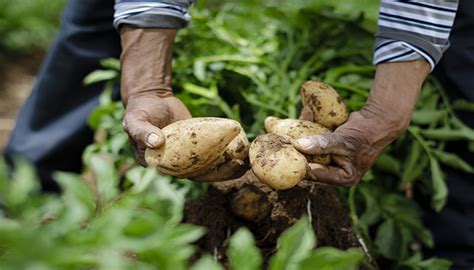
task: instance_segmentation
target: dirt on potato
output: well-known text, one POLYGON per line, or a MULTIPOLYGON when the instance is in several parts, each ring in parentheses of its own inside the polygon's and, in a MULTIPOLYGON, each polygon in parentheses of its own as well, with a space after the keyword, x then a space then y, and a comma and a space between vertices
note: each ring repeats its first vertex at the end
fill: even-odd
POLYGON ((208 232, 197 244, 203 251, 212 255, 225 264, 227 260, 225 254, 229 241, 230 236, 240 227, 247 227, 254 235, 258 247, 262 250, 266 262, 276 250, 277 239, 284 231, 297 222, 302 215, 309 215, 317 238, 317 246, 332 246, 344 250, 353 247, 360 247, 352 228, 352 224, 347 211, 339 201, 337 187, 303 181, 297 186, 291 189, 280 191, 273 190, 258 182, 245 183, 235 183, 211 186, 206 194, 199 198, 188 202, 185 207, 185 222, 206 227, 208 232), (268 199, 272 206, 271 214, 259 221, 248 221, 237 216, 231 208, 231 203, 233 196, 244 184, 247 188, 249 184, 254 185, 266 193, 268 199))

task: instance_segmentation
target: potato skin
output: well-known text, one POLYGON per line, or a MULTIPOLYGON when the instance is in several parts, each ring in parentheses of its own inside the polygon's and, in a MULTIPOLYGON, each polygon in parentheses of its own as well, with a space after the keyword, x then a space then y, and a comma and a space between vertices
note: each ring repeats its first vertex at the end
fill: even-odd
POLYGON ((226 154, 226 158, 231 159, 236 159, 243 160, 247 159, 250 145, 247 137, 245 131, 241 128, 239 135, 234 138, 229 144, 226 149, 225 154, 226 154))
POLYGON ((349 115, 349 111, 342 98, 331 86, 319 81, 306 81, 301 87, 301 95, 303 106, 309 107, 313 111, 314 121, 332 130, 341 125, 346 121, 349 115))
POLYGON ((162 131, 165 136, 165 144, 158 149, 146 149, 145 154, 145 159, 148 165, 156 167, 162 173, 174 176, 179 176, 188 174, 216 166, 225 160, 224 154, 230 142, 238 136, 242 129, 239 123, 233 120, 221 118, 203 117, 205 118, 194 118, 178 121, 163 128, 162 131))
POLYGON ((284 137, 273 133, 269 133, 258 136, 251 144, 249 154, 252 170, 259 179, 266 184, 275 189, 282 190, 292 188, 302 180, 306 173, 307 163, 306 157, 294 148, 290 139, 284 137))
MULTIPOLYGON (((332 132, 325 127, 319 124, 310 121, 293 119, 279 119, 279 118, 270 116, 265 119, 265 128, 267 132, 289 137, 290 138, 296 140, 308 136, 315 135, 328 134, 332 132)), ((329 154, 324 155, 315 155, 310 157, 309 160, 314 163, 318 163, 320 164, 327 165, 332 161, 329 154)))

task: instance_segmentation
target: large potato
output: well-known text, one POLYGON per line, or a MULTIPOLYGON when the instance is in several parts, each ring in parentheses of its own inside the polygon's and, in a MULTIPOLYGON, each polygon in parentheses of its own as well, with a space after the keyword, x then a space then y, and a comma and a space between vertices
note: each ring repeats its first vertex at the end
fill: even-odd
POLYGON ((284 137, 273 133, 269 133, 258 136, 252 143, 250 147, 249 154, 252 170, 257 177, 263 182, 275 189, 282 190, 293 187, 302 180, 306 173, 307 162, 306 157, 294 148, 290 139, 284 137))
POLYGON ((316 81, 306 81, 301 87, 301 95, 303 106, 307 106, 313 111, 314 121, 330 129, 334 129, 344 123, 347 119, 349 115, 349 112, 342 98, 332 87, 322 82, 316 81))
POLYGON ((158 149, 147 149, 145 153, 145 159, 148 165, 153 166, 163 173, 174 176, 181 176, 207 170, 225 162, 225 152, 228 146, 240 133, 242 129, 239 123, 233 120, 220 118, 208 118, 195 118, 178 121, 163 128, 162 131, 165 136, 165 144, 158 149))
MULTIPOLYGON (((265 128, 268 133, 272 133, 288 137, 295 140, 308 136, 315 135, 328 134, 332 132, 325 127, 316 123, 310 121, 293 119, 280 119, 276 117, 267 117, 265 120, 265 128)), ((320 164, 327 165, 332 161, 329 154, 324 155, 315 155, 309 158, 311 162, 320 164)))

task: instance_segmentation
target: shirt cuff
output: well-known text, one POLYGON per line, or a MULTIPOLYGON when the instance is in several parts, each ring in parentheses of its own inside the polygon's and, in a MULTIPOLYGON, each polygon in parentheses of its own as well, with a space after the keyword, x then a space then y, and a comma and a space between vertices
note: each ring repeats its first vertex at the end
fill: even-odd
POLYGON ((389 39, 377 38, 375 47, 374 52, 373 64, 375 65, 386 62, 396 62, 407 61, 426 60, 430 65, 431 72, 434 69, 437 63, 441 59, 442 51, 434 56, 428 52, 424 49, 413 44, 408 43, 404 41, 389 39))
MULTIPOLYGON (((120 2, 115 5, 114 24, 115 29, 119 29, 121 25, 126 24, 133 27, 146 28, 170 28, 177 29, 186 27, 191 19, 191 17, 187 11, 187 7, 185 7, 181 4, 174 4, 150 2, 120 2)), ((188 1, 189 5, 191 5, 192 1, 188 1)))

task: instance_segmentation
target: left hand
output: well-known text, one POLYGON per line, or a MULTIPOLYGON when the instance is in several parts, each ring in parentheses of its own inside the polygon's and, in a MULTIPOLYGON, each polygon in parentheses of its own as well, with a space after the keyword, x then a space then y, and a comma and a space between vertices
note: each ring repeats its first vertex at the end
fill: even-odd
POLYGON ((375 114, 363 108, 361 111, 351 113, 347 122, 336 129, 333 133, 322 135, 316 135, 303 138, 298 140, 295 146, 301 152, 312 155, 319 154, 331 154, 334 166, 327 166, 314 163, 309 163, 308 176, 311 180, 344 186, 352 186, 358 183, 364 174, 368 171, 385 148, 403 132, 404 128, 390 121, 386 121, 385 116, 375 114))
MULTIPOLYGON (((429 64, 424 60, 417 61, 384 63, 378 65, 371 93, 365 106, 359 111, 351 113, 347 121, 332 133, 324 135, 315 135, 299 139, 295 145, 298 150, 306 154, 331 154, 334 166, 328 166, 312 163, 308 165, 307 175, 311 180, 345 186, 352 186, 358 183, 364 174, 368 171, 385 148, 396 139, 407 129, 423 83, 430 70, 429 64)), ((301 119, 313 121, 307 108, 303 108, 301 119)))

